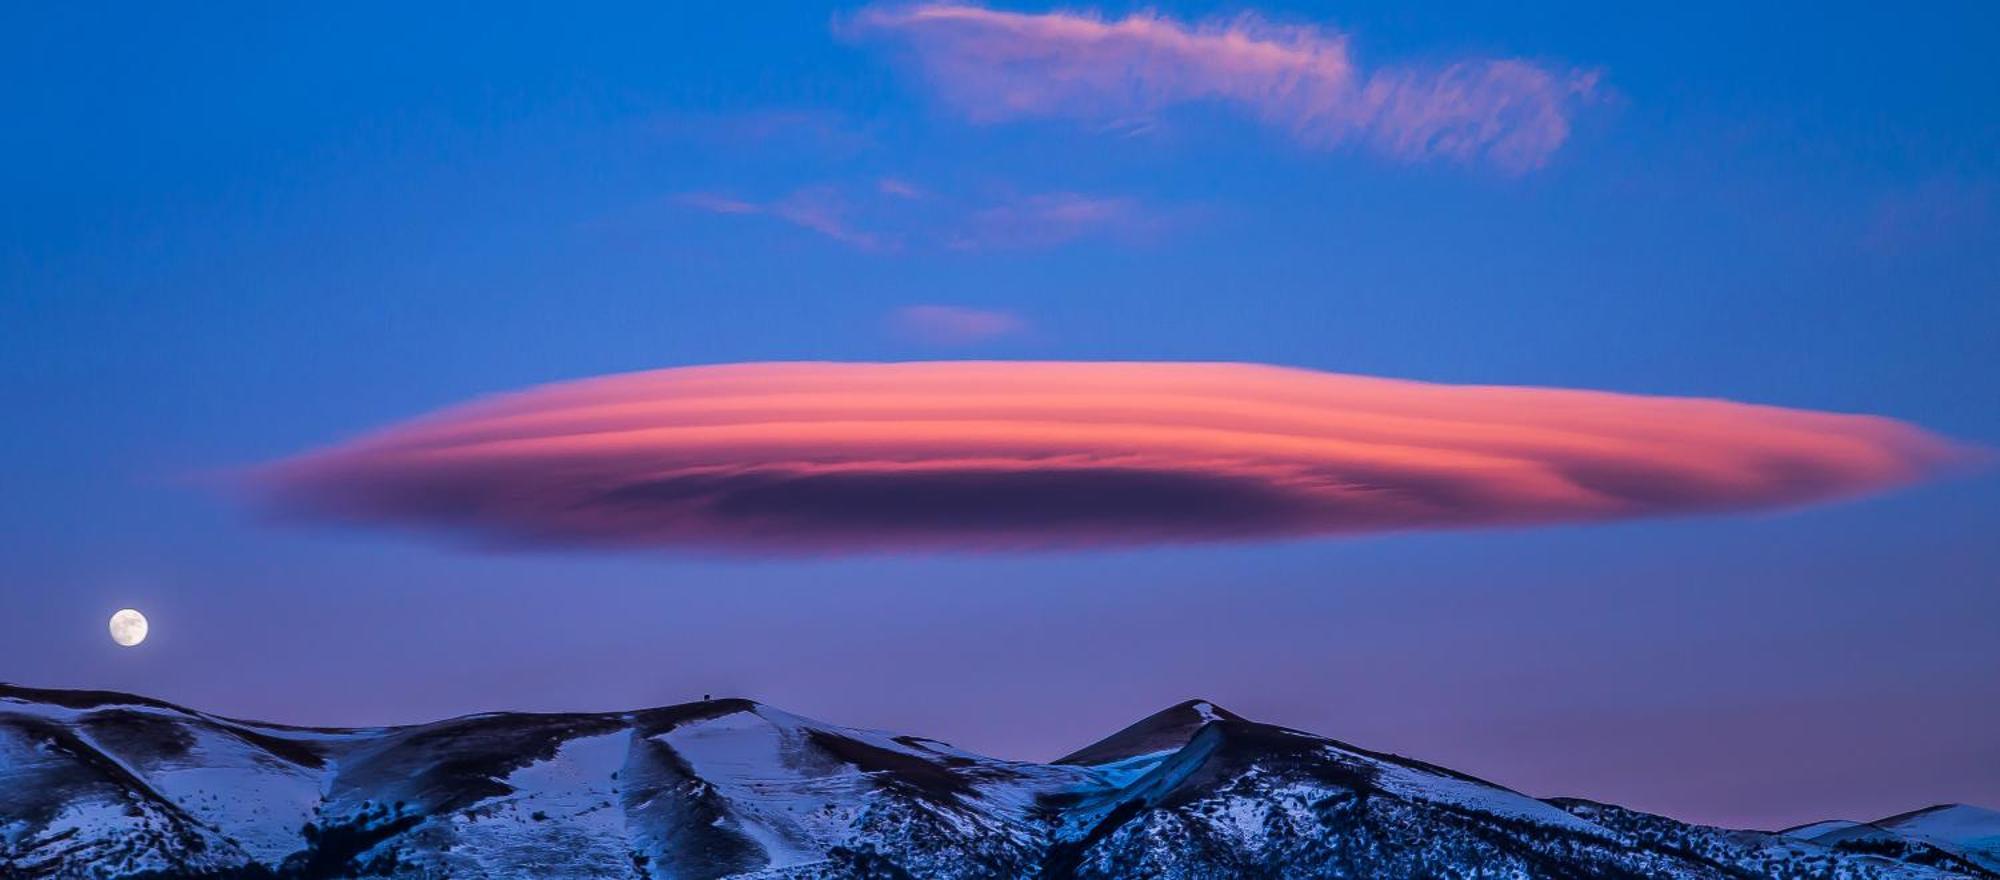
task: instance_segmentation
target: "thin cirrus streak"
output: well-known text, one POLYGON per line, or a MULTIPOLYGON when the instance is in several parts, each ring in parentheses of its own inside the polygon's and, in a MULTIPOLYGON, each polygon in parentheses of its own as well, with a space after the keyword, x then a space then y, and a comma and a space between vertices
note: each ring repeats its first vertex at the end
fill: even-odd
POLYGON ((1160 225, 1160 219, 1150 215, 1135 199, 1093 196, 1070 192, 1052 192, 1013 197, 974 211, 963 231, 953 236, 948 246, 961 250, 996 250, 1047 247, 1096 235, 1132 238, 1160 225))
POLYGON ((898 252, 907 243, 966 251, 997 251, 1053 247, 1092 237, 1139 240, 1169 225, 1169 215, 1151 210, 1134 198, 1097 196, 1067 191, 1005 194, 976 203, 938 197, 902 180, 884 178, 857 199, 839 186, 825 185, 801 188, 773 201, 760 202, 701 192, 682 194, 677 201, 685 206, 718 215, 769 216, 859 250, 880 253, 898 252), (858 214, 872 223, 857 221, 858 214))
POLYGON ((1112 19, 1085 12, 1015 13, 953 2, 864 8, 840 27, 853 39, 884 38, 904 44, 941 98, 975 122, 1051 115, 1121 125, 1177 104, 1210 101, 1233 105, 1315 149, 1358 142, 1397 160, 1484 161, 1514 174, 1540 167, 1569 137, 1572 113, 1597 87, 1595 72, 1552 69, 1519 59, 1469 58, 1431 66, 1384 66, 1364 71, 1350 53, 1348 36, 1322 27, 1274 24, 1251 15, 1195 24, 1148 12, 1112 19))
POLYGON ((621 546, 701 552, 823 554, 936 550, 979 551, 1131 545, 1562 523, 1789 507, 1883 491, 1931 476, 1972 454, 1938 437, 1897 421, 1707 400, 1526 387, 1457 386, 1228 363, 925 362, 921 363, 764 363, 666 369, 547 385, 458 406, 336 446, 256 468, 246 476, 251 492, 280 513, 318 520, 434 529, 498 546, 621 546))
POLYGON ((900 244, 900 240, 861 229, 849 219, 851 208, 837 192, 825 186, 798 190, 776 201, 761 203, 707 193, 686 193, 678 199, 682 204, 714 214, 733 215, 768 215, 851 247, 866 251, 894 251, 900 244))

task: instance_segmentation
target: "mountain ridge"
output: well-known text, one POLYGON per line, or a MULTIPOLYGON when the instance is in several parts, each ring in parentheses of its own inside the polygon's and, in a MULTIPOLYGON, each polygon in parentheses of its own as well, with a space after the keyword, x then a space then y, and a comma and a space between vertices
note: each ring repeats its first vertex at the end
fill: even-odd
POLYGON ((0 876, 10 878, 655 877, 727 878, 969 877, 1519 877, 1911 880, 2000 878, 2000 862, 1987 863, 1982 808, 1944 805, 1811 836, 1707 828, 1582 799, 1537 799, 1456 771, 1241 717, 1205 699, 1180 702, 1048 764, 987 758, 929 738, 830 725, 739 697, 609 713, 479 713, 422 724, 363 728, 300 727, 224 718, 138 695, 0 685, 0 876), (1906 834, 1884 826, 1893 821, 1916 823, 1906 834))

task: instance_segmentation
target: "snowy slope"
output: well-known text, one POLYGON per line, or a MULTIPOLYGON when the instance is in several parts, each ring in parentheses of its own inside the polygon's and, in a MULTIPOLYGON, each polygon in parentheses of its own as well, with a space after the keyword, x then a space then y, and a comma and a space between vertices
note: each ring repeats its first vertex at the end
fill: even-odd
POLYGON ((1201 700, 1168 708, 1050 765, 995 760, 921 738, 823 724, 746 700, 716 700, 618 714, 484 714, 407 727, 352 730, 303 729, 233 721, 135 696, 0 686, 0 878, 178 877, 737 878, 1487 877, 1838 878, 1842 880, 1996 879, 1970 855, 1991 850, 1992 812, 1943 807, 1876 822, 1808 830, 1908 836, 1895 846, 1703 828, 1587 801, 1542 801, 1446 769, 1244 719, 1201 700))
POLYGON ((1960 804, 1942 804, 1867 822, 1828 820, 1784 830, 1781 834, 1845 852, 1868 853, 1936 864, 1968 863, 1986 871, 2000 872, 2000 811, 1960 804))
POLYGON ((1783 836, 1809 841, 1822 836, 1864 825, 1865 823, 1848 820, 1824 820, 1781 830, 1777 833, 1783 836))
POLYGON ((1905 836, 1929 842, 1962 854, 1990 869, 2000 871, 2000 811, 1960 804, 1948 804, 1935 806, 1878 820, 1871 824, 1897 832, 1905 836))

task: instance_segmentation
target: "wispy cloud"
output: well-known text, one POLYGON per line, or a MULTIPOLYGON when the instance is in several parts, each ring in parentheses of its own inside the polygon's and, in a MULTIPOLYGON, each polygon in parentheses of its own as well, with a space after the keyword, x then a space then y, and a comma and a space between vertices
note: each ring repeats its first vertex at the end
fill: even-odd
POLYGON ((714 214, 769 216, 857 249, 872 252, 895 252, 910 246, 972 251, 1048 248, 1096 236, 1134 242, 1165 227, 1167 217, 1134 198, 1061 191, 1034 193, 1003 192, 976 197, 956 196, 932 191, 900 178, 882 177, 869 186, 818 185, 802 188, 763 202, 709 192, 687 193, 677 199, 681 204, 714 214))
POLYGON ((1555 68, 1513 58, 1467 58, 1431 65, 1388 65, 1365 70, 1350 51, 1348 36, 1326 27, 1275 24, 1252 15, 1192 24, 1150 12, 1112 18, 1089 12, 1015 13, 949 2, 867 8, 838 26, 849 38, 891 41, 905 47, 941 99, 973 121, 990 122, 1040 116, 1072 118, 1121 131, 1143 130, 1158 111, 1189 102, 1215 102, 1232 106, 1316 149, 1359 143, 1393 159, 1483 162, 1512 173, 1539 168, 1569 138, 1572 113, 1597 88, 1595 72, 1555 68))
POLYGON ((1918 428, 1887 419, 1693 399, 1542 388, 1442 385, 1241 364, 993 362, 742 364, 630 373, 547 386, 477 401, 253 471, 247 484, 265 502, 290 515, 341 522, 420 527, 510 546, 624 546, 696 551, 833 553, 1083 547, 1565 523, 1782 508, 1881 492, 1927 478, 1969 460, 1969 452, 1918 428))
POLYGON ((678 198, 682 204, 712 213, 742 215, 765 213, 765 206, 755 203, 710 193, 687 193, 678 198))
POLYGON ((898 336, 931 345, 958 346, 978 344, 1021 334, 1029 328, 1026 320, 1013 312, 948 305, 924 304, 899 308, 890 313, 888 321, 891 330, 898 336))
POLYGON ((852 206, 840 192, 830 187, 815 187, 797 191, 771 204, 770 213, 783 220, 853 247, 869 251, 885 251, 900 248, 900 241, 894 236, 862 229, 854 223, 852 206))
POLYGON ((903 199, 923 199, 927 194, 924 189, 902 178, 890 177, 882 177, 877 180, 876 185, 877 191, 885 195, 903 199))
POLYGON ((1159 225, 1134 198, 1103 197, 1071 192, 1057 192, 1008 197, 970 213, 962 229, 950 241, 954 248, 972 250, 1047 247, 1096 235, 1133 237, 1159 225))
POLYGON ((715 214, 769 216, 863 251, 891 251, 900 248, 900 241, 895 237, 860 228, 853 220, 851 204, 836 190, 829 187, 815 187, 798 190, 768 202, 752 201, 709 193, 688 193, 678 197, 681 204, 715 214))

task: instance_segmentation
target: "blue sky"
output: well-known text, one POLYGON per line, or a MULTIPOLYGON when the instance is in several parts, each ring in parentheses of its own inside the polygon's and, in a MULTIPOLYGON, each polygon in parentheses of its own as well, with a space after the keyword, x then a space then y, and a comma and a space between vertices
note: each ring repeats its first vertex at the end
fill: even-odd
POLYGON ((1183 697, 1462 768, 1535 793, 1589 796, 1696 819, 1772 825, 1836 814, 1860 818, 1951 800, 2000 804, 2000 638, 2000 482, 1989 472, 1860 502, 1788 513, 1599 526, 1013 557, 887 556, 825 561, 721 561, 635 555, 475 553, 390 534, 288 528, 263 521, 207 488, 207 474, 313 447, 481 394, 623 370, 756 360, 963 358, 1244 360, 1394 377, 1686 395, 1891 416, 1979 445, 2000 442, 2000 71, 1995 13, 1982 3, 1791 8, 1706 4, 1643 12, 1594 4, 1162 5, 1181 23, 1243 14, 1339 31, 1364 65, 1433 67, 1466 58, 1516 58, 1599 77, 1543 165, 1521 172, 1447 158, 1411 161, 1350 144, 1324 149, 1213 101, 1170 107, 1137 125, 1047 116, 980 122, 953 106, 894 45, 841 32, 862 7, 777 4, 603 6, 591 11, 68 7, 0 13, 0 362, 8 502, 0 506, 0 679, 141 691, 226 713, 319 724, 412 721, 477 709, 615 708, 738 692, 833 721, 914 730, 1006 756, 1049 757, 1183 697), (1024 329, 950 346, 896 331, 896 310, 929 303, 1008 314, 1024 329), (102 638, 103 617, 127 604, 155 617, 143 654, 102 638), (1065 198, 1102 209, 1072 226, 1034 213, 1065 198), (841 213, 834 235, 785 205, 841 213))

